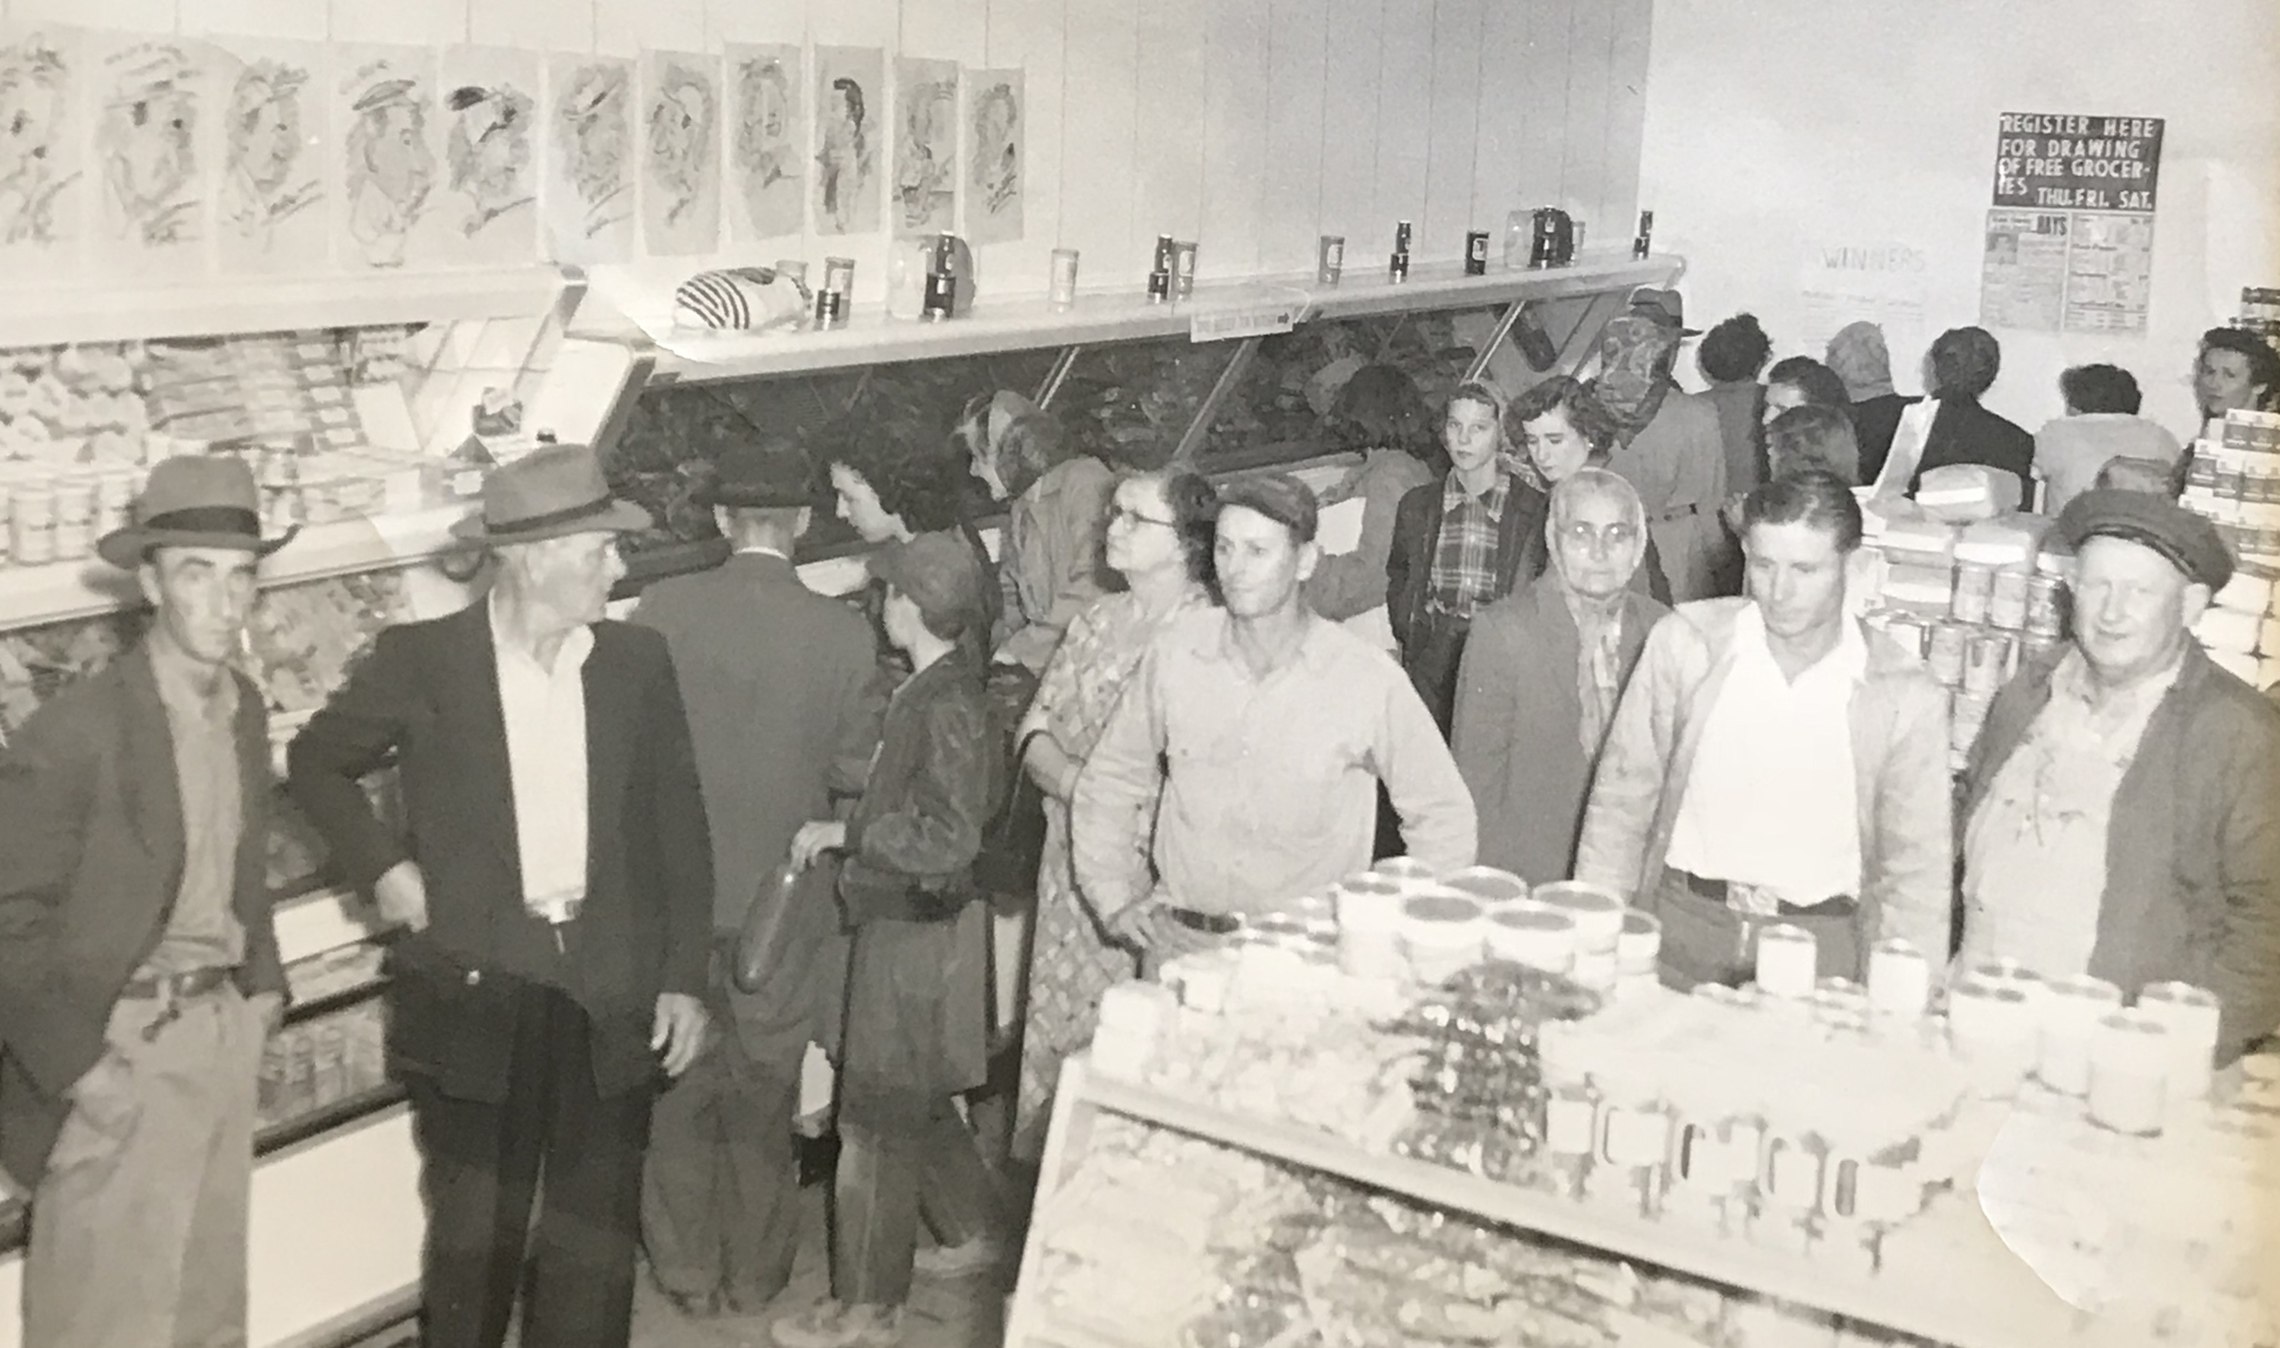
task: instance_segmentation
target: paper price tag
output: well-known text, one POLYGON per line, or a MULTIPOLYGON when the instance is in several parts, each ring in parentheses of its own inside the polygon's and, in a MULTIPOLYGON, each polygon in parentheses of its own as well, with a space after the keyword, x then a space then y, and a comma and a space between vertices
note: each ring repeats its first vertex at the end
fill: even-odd
POLYGON ((1250 304, 1196 311, 1190 317, 1190 336, 1193 343, 1289 333, 1298 321, 1301 306, 1296 302, 1261 302, 1250 304))

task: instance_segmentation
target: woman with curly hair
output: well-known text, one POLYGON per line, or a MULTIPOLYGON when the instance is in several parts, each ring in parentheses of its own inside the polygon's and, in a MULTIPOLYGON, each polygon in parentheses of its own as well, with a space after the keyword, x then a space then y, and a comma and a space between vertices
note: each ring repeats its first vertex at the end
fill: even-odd
MULTIPOLYGON (((837 497, 836 512, 868 544, 907 541, 922 533, 955 531, 966 540, 989 575, 996 567, 964 507, 965 465, 945 446, 916 444, 842 428, 828 437, 818 456, 829 464, 829 477, 837 497)), ((981 669, 986 667, 994 630, 1003 615, 1002 597, 993 586, 984 598, 989 621, 968 631, 959 643, 981 669)))
MULTIPOLYGON (((1606 468, 1619 440, 1620 424, 1589 387, 1568 376, 1554 376, 1531 387, 1511 406, 1508 421, 1519 428, 1519 439, 1526 449, 1525 470, 1536 488, 1547 495, 1553 487, 1587 467, 1606 468)), ((1651 530, 1643 561, 1633 576, 1631 587, 1665 604, 1671 603, 1670 589, 1651 530)), ((1548 563, 1548 549, 1540 536, 1534 540, 1525 575, 1531 580, 1543 573, 1548 563)))
POLYGON ((1704 394, 1717 412, 1726 459, 1727 492, 1745 493, 1765 477, 1761 417, 1767 388, 1760 378, 1770 357, 1771 341, 1754 315, 1744 312, 1713 325, 1697 350, 1697 365, 1708 384, 1704 394))
POLYGON ((1126 587, 1079 612, 1056 650, 1018 734, 1021 761, 1046 798, 1047 832, 1038 881, 1037 925, 1030 962, 1014 1155, 1032 1163, 1039 1159, 1060 1064, 1090 1041, 1105 989, 1139 974, 1137 952, 1108 938, 1096 914, 1084 905, 1073 878, 1068 829, 1068 802, 1079 773, 1152 639, 1178 616, 1212 604, 1213 535, 1217 498, 1212 485, 1191 471, 1173 470, 1124 478, 1115 488, 1108 518, 1105 556, 1126 587))

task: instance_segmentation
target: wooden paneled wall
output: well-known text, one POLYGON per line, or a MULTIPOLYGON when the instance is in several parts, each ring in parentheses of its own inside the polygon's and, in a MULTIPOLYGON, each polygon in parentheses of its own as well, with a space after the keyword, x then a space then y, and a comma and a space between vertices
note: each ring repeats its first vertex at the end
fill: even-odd
MULTIPOLYGON (((1421 261, 1458 257, 1468 228, 1500 232, 1512 208, 1561 203, 1588 221, 1591 243, 1628 239, 1636 205, 1651 0, 0 0, 8 21, 359 42, 472 44, 632 54, 640 49, 705 50, 744 41, 855 45, 1025 70, 1029 115, 1025 238, 986 249, 980 263, 992 291, 1041 291, 1053 247, 1079 248, 1087 284, 1136 284, 1157 233, 1200 239, 1199 268, 1206 277, 1310 270, 1319 233, 1346 235, 1350 267, 1382 266, 1397 218, 1415 221, 1421 261)), ((870 292, 884 274, 885 237, 793 239, 757 246, 758 259, 850 252, 870 292)), ((677 277, 703 261, 678 257, 635 270, 677 277)))

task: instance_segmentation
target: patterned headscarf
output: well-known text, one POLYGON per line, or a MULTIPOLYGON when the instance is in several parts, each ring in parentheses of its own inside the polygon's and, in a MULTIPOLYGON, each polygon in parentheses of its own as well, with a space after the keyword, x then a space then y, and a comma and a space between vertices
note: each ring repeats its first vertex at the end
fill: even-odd
POLYGON ((1600 339, 1600 372, 1590 388, 1621 427, 1626 439, 1651 422, 1672 385, 1670 377, 1680 338, 1676 330, 1646 318, 1628 315, 1611 320, 1600 339))
POLYGON ((1886 338, 1878 324, 1868 321, 1856 321, 1839 330, 1827 344, 1825 362, 1841 379, 1851 400, 1856 402, 1895 393, 1886 338))

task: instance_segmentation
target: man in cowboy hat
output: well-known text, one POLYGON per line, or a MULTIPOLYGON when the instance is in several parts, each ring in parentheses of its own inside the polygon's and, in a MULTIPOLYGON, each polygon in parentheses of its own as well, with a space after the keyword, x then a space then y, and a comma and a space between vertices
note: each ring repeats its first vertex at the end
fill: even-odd
POLYGON ((429 1221, 423 1268, 423 1344, 499 1346, 525 1279, 526 1237, 535 1245, 521 1316, 524 1343, 624 1346, 629 1332, 643 1152, 655 1089, 693 1062, 708 1027, 703 999, 712 889, 710 838, 680 692, 664 639, 653 631, 603 619, 609 591, 624 572, 614 535, 649 525, 645 510, 613 499, 590 448, 548 445, 490 475, 479 514, 457 530, 495 553, 498 573, 488 598, 454 616, 383 630, 364 662, 293 742, 289 785, 344 878, 373 894, 384 919, 407 930, 391 951, 390 1058, 409 1088, 429 1221), (400 771, 409 836, 399 837, 376 819, 357 779, 392 760, 400 771), (530 1214, 542 1168, 546 1193, 533 1231, 530 1214))
POLYGON ((0 753, 0 1165, 33 1191, 36 1215, 24 1275, 24 1343, 33 1347, 242 1343, 245 1334, 247 1218, 258 1065, 285 990, 266 889, 267 808, 271 790, 266 706, 258 687, 230 666, 257 593, 256 563, 287 540, 261 538, 254 478, 235 458, 184 458, 157 466, 130 525, 100 540, 101 557, 134 575, 155 613, 145 640, 101 671, 56 694, 0 753))
POLYGON ((661 582, 645 590, 633 620, 663 633, 674 656, 713 832, 711 1007, 727 1031, 657 1103, 643 1194, 643 1234, 652 1272, 673 1303, 692 1315, 757 1311, 787 1285, 799 1240, 798 1168, 792 1130, 805 1049, 836 1011, 847 957, 833 902, 837 865, 807 868, 787 893, 774 883, 800 825, 831 814, 832 796, 859 792, 877 732, 877 700, 866 695, 878 668, 871 631, 859 609, 805 589, 793 567, 793 548, 808 526, 816 484, 809 458, 796 443, 773 439, 734 445, 721 455, 716 480, 699 494, 734 551, 719 569, 661 582), (731 977, 740 932, 750 920, 755 934, 772 932, 753 991, 740 991, 731 977))
POLYGON ((2227 1060, 2280 1024, 2280 805, 2273 783, 2280 756, 2280 710, 2205 655, 2190 633, 2234 569, 2224 544, 2211 523, 2160 496, 2098 488, 2077 495, 2060 515, 2057 528, 2077 554, 2073 642, 2055 665, 2023 668, 1994 702, 1965 776, 1962 963, 2015 956, 2049 979, 2086 973, 2116 983, 2128 996, 2147 983, 2179 979, 2214 992, 2222 1002, 2219 1055, 2227 1060))

